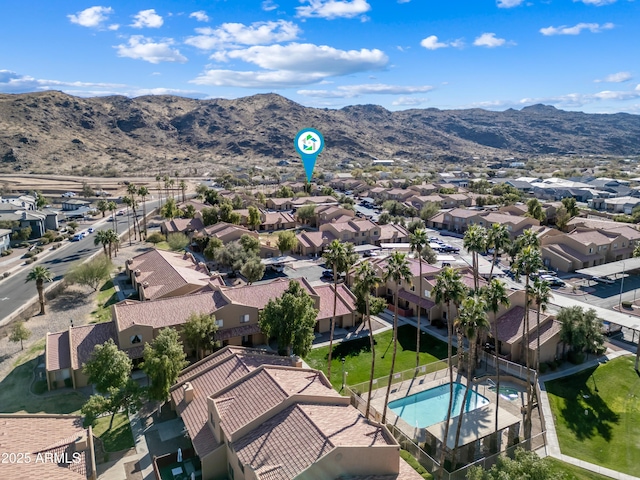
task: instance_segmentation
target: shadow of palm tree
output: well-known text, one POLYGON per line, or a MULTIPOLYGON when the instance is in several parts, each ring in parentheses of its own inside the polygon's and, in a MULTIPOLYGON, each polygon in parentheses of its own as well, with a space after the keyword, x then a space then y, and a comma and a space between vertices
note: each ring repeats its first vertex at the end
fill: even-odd
POLYGON ((65 290, 57 295, 55 298, 49 301, 49 310, 56 312, 67 311, 87 302, 87 293, 77 290, 65 290))

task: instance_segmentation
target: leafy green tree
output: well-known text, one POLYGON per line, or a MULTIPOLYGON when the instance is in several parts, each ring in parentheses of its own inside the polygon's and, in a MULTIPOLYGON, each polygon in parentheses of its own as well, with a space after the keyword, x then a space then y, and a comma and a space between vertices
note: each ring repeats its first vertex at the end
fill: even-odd
POLYGON ((31 236, 32 232, 32 227, 28 226, 13 231, 11 234, 11 240, 16 241, 24 241, 28 240, 31 236))
POLYGON ((110 389, 107 397, 99 394, 91 396, 81 409, 81 413, 85 416, 85 424, 94 424, 98 417, 107 414, 111 415, 109 426, 107 432, 111 430, 116 413, 123 410, 128 413, 132 414, 141 409, 146 390, 140 387, 137 382, 129 378, 125 384, 119 389, 110 389))
POLYGON ((257 230, 259 226, 260 226, 262 222, 259 209, 254 206, 248 206, 248 224, 253 230, 257 230))
POLYGON ((566 197, 561 200, 561 201, 568 214, 571 218, 577 216, 579 212, 579 208, 578 208, 576 199, 573 197, 566 197))
POLYGON ((407 229, 412 235, 416 230, 420 229, 424 229, 425 227, 424 221, 418 218, 413 220, 408 224, 407 229))
POLYGON ((258 255, 260 251, 260 239, 248 234, 243 234, 239 240, 240 243, 247 254, 254 255, 258 255))
POLYGON ((282 186, 282 187, 275 192, 275 197, 278 198, 290 198, 294 197, 294 193, 292 189, 289 187, 285 185, 282 186))
POLYGON ((95 192, 93 188, 86 182, 82 182, 82 184, 81 195, 86 198, 95 196, 95 192))
POLYGON ((234 241, 215 250, 214 258, 216 262, 222 266, 230 269, 234 273, 239 271, 247 260, 248 257, 253 257, 253 255, 248 256, 239 241, 234 241))
POLYGON ((185 249, 189 245, 190 241, 188 236, 183 233, 179 232, 170 233, 167 237, 167 242, 172 251, 181 251, 185 249))
POLYGON ((281 253, 282 254, 295 250, 298 244, 298 240, 296 236, 294 231, 282 231, 278 233, 278 238, 276 244, 276 246, 281 253))
POLYGON ((65 276, 68 282, 72 284, 77 284, 91 288, 95 292, 101 284, 109 278, 110 274, 113 269, 113 265, 109 258, 100 256, 87 262, 79 264, 70 270, 65 276))
POLYGON ((102 217, 104 218, 107 210, 108 210, 108 202, 103 199, 99 199, 96 205, 97 210, 101 212, 102 213, 102 217))
POLYGON ((299 220, 304 224, 308 224, 315 216, 316 205, 306 205, 301 207, 296 210, 296 215, 299 220))
POLYGON ((378 222, 376 222, 380 225, 386 225, 390 223, 392 219, 392 216, 387 212, 383 212, 379 215, 378 222))
POLYGON ((275 337, 278 344, 278 349, 281 353, 286 352, 287 355, 294 354, 303 357, 309 353, 314 337, 314 329, 318 312, 310 295, 303 289, 298 281, 291 280, 287 289, 280 298, 270 299, 265 307, 259 314, 259 327, 267 337, 275 337))
POLYGON ((172 198, 168 198, 160 212, 163 217, 169 220, 172 220, 180 215, 180 210, 177 205, 175 198, 171 197, 172 198))
POLYGON ((385 424, 386 420, 387 407, 395 368, 395 364, 397 353, 397 349, 398 337, 397 333, 398 327, 398 311, 399 289, 402 281, 411 282, 412 276, 406 254, 395 251, 387 260, 387 267, 383 274, 382 279, 386 282, 391 281, 395 284, 394 307, 393 336, 393 347, 392 360, 388 380, 388 382, 385 399, 381 424, 385 424))
POLYGON ((214 205, 218 205, 220 202, 219 198, 220 198, 218 193, 216 190, 208 189, 205 193, 205 197, 206 203, 207 203, 213 206, 214 205))
POLYGON ((218 327, 216 323, 216 319, 214 314, 202 313, 192 313, 183 327, 182 332, 187 345, 196 351, 196 355, 198 359, 203 358, 206 351, 213 351, 217 344, 215 337, 218 327))
POLYGON ((329 347, 327 374, 330 381, 331 377, 331 365, 334 333, 337 304, 337 284, 341 274, 347 272, 350 264, 352 265, 355 261, 354 245, 350 243, 342 243, 337 239, 332 241, 324 252, 323 257, 327 268, 333 270, 334 297, 333 314, 331 319, 329 347))
POLYGON ((96 345, 89 359, 82 367, 83 373, 88 376, 89 383, 94 384, 97 392, 106 394, 113 390, 122 388, 130 377, 133 366, 132 362, 128 355, 117 346, 111 338, 108 341, 100 345, 96 345))
POLYGON ((477 292, 479 288, 479 254, 484 253, 487 249, 487 240, 488 236, 486 228, 477 224, 474 224, 469 227, 465 233, 463 240, 463 245, 472 255, 472 265, 474 280, 474 290, 477 292))
MULTIPOLYGON (((422 264, 423 260, 422 253, 425 248, 429 246, 429 241, 426 231, 422 228, 417 228, 410 234, 409 239, 410 251, 417 255, 419 263, 419 290, 418 297, 421 298, 424 293, 423 286, 422 264)), ((421 329, 421 313, 422 307, 417 304, 417 313, 416 352, 416 369, 419 365, 421 329)))
POLYGON ((214 225, 220 221, 219 210, 216 206, 211 207, 206 207, 201 210, 202 217, 203 223, 206 226, 214 225))
POLYGON ((232 206, 234 210, 242 209, 244 205, 244 203, 241 197, 237 195, 232 199, 232 206))
POLYGON ((146 241, 153 244, 157 244, 166 241, 166 236, 159 232, 154 232, 146 238, 146 241))
POLYGON ((357 300, 357 305, 364 303, 364 313, 359 307, 359 312, 365 315, 369 332, 370 346, 372 357, 367 401, 365 413, 365 418, 369 419, 369 414, 371 401, 375 366, 375 343, 371 321, 371 314, 376 315, 385 309, 386 303, 383 299, 373 298, 376 300, 381 300, 372 310, 371 291, 377 287, 381 280, 377 275, 374 269, 369 261, 365 261, 356 266, 355 277, 355 286, 354 290, 357 300))
POLYGON ((231 216, 233 212, 233 206, 227 199, 220 204, 219 211, 219 215, 220 221, 224 222, 231 223, 231 216))
POLYGON ((44 285, 45 282, 51 282, 53 279, 51 271, 47 268, 43 266, 39 265, 31 269, 26 278, 26 282, 35 281, 39 299, 40 307, 40 314, 43 315, 45 314, 45 308, 44 285))
POLYGON ((24 349, 23 345, 23 341, 29 339, 32 333, 25 325, 23 321, 18 321, 11 328, 9 337, 9 341, 15 343, 20 341, 21 349, 22 351, 24 349))
POLYGON ((187 218, 190 219, 194 218, 197 212, 196 211, 195 207, 191 204, 187 204, 182 210, 182 214, 183 218, 187 218))
MULTIPOLYGON (((453 350, 453 320, 451 317, 451 304, 453 303, 457 308, 461 303, 467 294, 467 289, 463 282, 459 272, 451 267, 444 267, 436 278, 436 282, 431 293, 436 303, 440 304, 444 303, 447 307, 448 354, 449 384, 449 402, 445 426, 444 438, 448 438, 449 431, 449 427, 453 405, 453 367, 452 362, 453 350)), ((443 467, 445 457, 446 449, 442 448, 439 463, 443 467)))
POLYGON ((527 201, 527 213, 524 215, 535 219, 541 222, 544 222, 546 218, 546 215, 539 200, 536 198, 532 198, 527 201))
POLYGON ((209 189, 206 185, 201 183, 197 185, 196 190, 196 198, 201 199, 205 199, 207 193, 209 189))
POLYGON ((490 470, 485 470, 480 466, 471 467, 467 474, 467 480, 519 480, 523 479, 540 480, 565 480, 564 474, 560 472, 554 472, 552 466, 547 459, 542 459, 534 452, 527 451, 521 448, 517 448, 513 459, 508 456, 499 456, 496 464, 492 466, 490 470))
POLYGON ((41 209, 46 205, 47 205, 48 201, 42 194, 40 191, 34 191, 32 192, 31 193, 34 198, 35 198, 36 202, 36 207, 37 209, 41 209))
POLYGON ((264 275, 265 271, 265 265, 261 262, 259 258, 255 257, 246 261, 242 266, 239 272, 246 278, 248 283, 251 284, 262 279, 264 275))
POLYGON ((423 221, 427 221, 434 216, 439 212, 439 205, 434 202, 425 202, 425 203, 420 211, 420 217, 423 221))
POLYGON ((561 325, 560 339, 563 343, 563 357, 565 353, 565 346, 569 346, 574 352, 580 353, 586 350, 587 353, 597 351, 604 343, 604 337, 602 333, 602 322, 593 308, 586 311, 581 306, 572 306, 560 308, 557 318, 561 325))
MULTIPOLYGON (((486 303, 483 297, 476 292, 473 296, 465 298, 462 303, 461 308, 455 323, 458 330, 467 338, 469 346, 466 387, 459 414, 454 446, 451 463, 454 468, 456 464, 456 458, 465 409, 461 407, 465 405, 472 387, 475 369, 475 350, 477 343, 477 337, 490 330, 490 324, 486 315, 486 303)), ((462 346, 462 341, 459 341, 459 345, 462 346)), ((460 357, 462 352, 460 348, 460 357)))
MULTIPOLYGON (((484 297, 487 310, 493 313, 494 338, 496 359, 496 382, 499 393, 500 382, 499 353, 499 333, 497 317, 500 306, 509 307, 510 301, 507 292, 507 288, 505 283, 497 279, 492 279, 487 286, 483 289, 482 293, 484 297)), ((495 431, 498 432, 498 417, 499 395, 497 395, 496 400, 495 425, 495 431)))
POLYGON ((210 260, 214 260, 216 258, 216 254, 217 250, 223 247, 223 243, 220 239, 216 237, 210 238, 204 251, 204 255, 206 259, 210 260))
POLYGON ((144 360, 142 364, 143 371, 148 375, 150 382, 148 393, 150 399, 162 402, 168 398, 170 388, 177 381, 180 371, 189 363, 185 361, 186 355, 184 351, 177 332, 171 328, 164 328, 159 332, 157 337, 150 343, 145 344, 143 355, 144 360))
POLYGON ((557 209, 555 219, 555 224, 558 229, 564 230, 571 218, 566 208, 563 206, 557 209))

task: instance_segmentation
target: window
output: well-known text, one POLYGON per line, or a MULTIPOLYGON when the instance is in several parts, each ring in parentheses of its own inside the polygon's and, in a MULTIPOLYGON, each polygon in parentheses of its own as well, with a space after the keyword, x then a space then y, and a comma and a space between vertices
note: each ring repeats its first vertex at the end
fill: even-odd
POLYGON ((229 478, 230 480, 234 480, 234 471, 230 463, 228 463, 228 468, 229 478))
POLYGON ((130 339, 131 344, 137 344, 142 342, 142 335, 138 334, 131 336, 130 339))
POLYGON ((593 253, 593 249, 591 246, 589 249, 589 253, 593 253))
POLYGON ((616 243, 614 243, 613 246, 614 250, 616 248, 618 248, 618 244, 616 243))
POLYGON ((250 321, 249 314, 245 314, 240 316, 240 323, 248 323, 250 321))
POLYGON ((217 324, 218 328, 222 328, 224 323, 223 319, 217 319, 216 322, 216 326, 217 324))

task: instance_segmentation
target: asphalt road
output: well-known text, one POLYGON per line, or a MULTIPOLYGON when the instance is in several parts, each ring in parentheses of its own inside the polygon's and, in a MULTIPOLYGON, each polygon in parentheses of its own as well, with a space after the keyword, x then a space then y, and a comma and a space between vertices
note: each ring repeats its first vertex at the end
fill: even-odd
MULTIPOLYGON (((95 252, 102 249, 102 245, 94 246, 95 233, 87 235, 83 240, 75 242, 66 240, 61 248, 47 253, 46 257, 30 265, 22 266, 7 278, 0 282, 0 326, 4 325, 8 316, 38 295, 34 282, 26 283, 26 277, 33 266, 40 265, 47 267, 52 273, 54 283, 62 279, 69 268, 81 261, 85 260, 95 252)), ((119 234, 127 230, 127 215, 117 216, 117 230, 119 234)), ((105 230, 113 227, 111 221, 101 222, 94 226, 97 230, 105 230)), ((147 213, 157 206, 158 201, 147 201, 147 213)), ((79 231, 84 231, 92 225, 80 223, 79 231)), ((52 284, 46 284, 46 288, 52 284)))

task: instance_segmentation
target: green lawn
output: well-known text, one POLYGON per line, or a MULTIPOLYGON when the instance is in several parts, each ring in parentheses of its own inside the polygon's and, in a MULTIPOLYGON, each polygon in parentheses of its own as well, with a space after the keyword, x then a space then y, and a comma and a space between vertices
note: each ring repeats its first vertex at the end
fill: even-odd
POLYGON ((167 241, 163 241, 154 245, 154 247, 160 250, 164 250, 169 251, 172 250, 167 241))
MULTIPOLYGON (((335 389, 340 390, 342 383, 342 369, 341 358, 345 357, 345 369, 348 373, 347 380, 348 385, 355 385, 369 380, 371 361, 370 341, 368 337, 350 341, 334 345, 332 357, 332 383, 335 389)), ((415 367, 416 357, 416 327, 409 325, 403 325, 398 328, 398 345, 395 371, 399 372, 410 369, 415 367)), ((393 332, 390 330, 374 336, 376 357, 375 374, 376 378, 388 375, 390 370, 393 350, 393 332)), ((420 365, 428 364, 447 357, 447 345, 431 336, 423 332, 421 338, 420 347, 420 365)), ((311 367, 326 372, 329 347, 322 347, 312 350, 305 360, 311 367)))
POLYGON ((84 396, 77 392, 68 392, 43 396, 32 394, 29 390, 33 377, 33 371, 38 359, 33 359, 16 367, 0 384, 0 412, 7 413, 25 412, 30 413, 42 413, 77 414, 85 400, 84 396))
POLYGON ((562 472, 565 476, 566 480, 610 480, 610 478, 581 468, 554 458, 547 457, 547 461, 552 465, 552 472, 562 472))
POLYGON ((640 378, 634 369, 634 356, 625 356, 586 370, 575 375, 546 383, 559 441, 562 453, 615 470, 636 476, 640 475, 640 389, 640 378))
POLYGON ((15 367, 24 363, 36 357, 44 352, 46 340, 47 339, 43 338, 34 343, 21 353, 18 357, 14 362, 13 366, 15 367))
POLYGON ((91 323, 100 323, 110 321, 112 317, 111 309, 111 305, 117 303, 117 296, 114 285, 110 278, 98 291, 96 297, 97 308, 91 312, 94 319, 91 323))
POLYGON ((110 415, 104 417, 100 417, 93 428, 93 433, 103 441, 106 452, 116 452, 134 447, 135 445, 128 417, 125 413, 116 413, 111 430, 107 430, 111 419, 110 415))

